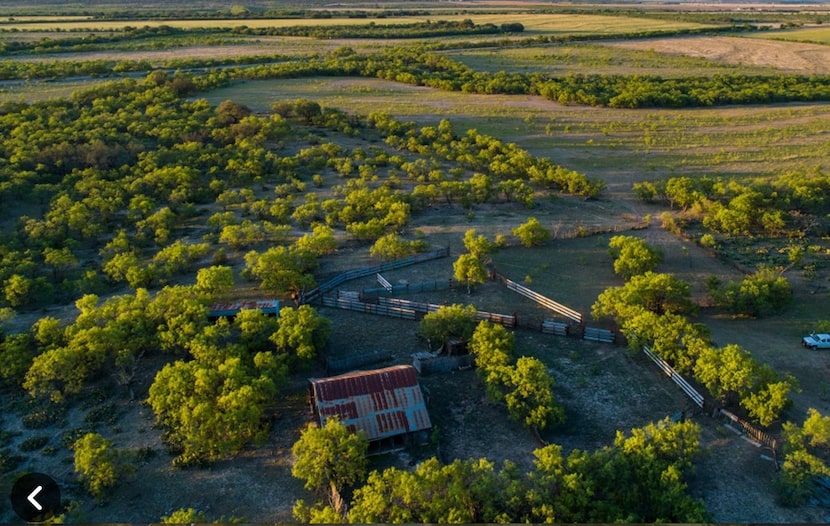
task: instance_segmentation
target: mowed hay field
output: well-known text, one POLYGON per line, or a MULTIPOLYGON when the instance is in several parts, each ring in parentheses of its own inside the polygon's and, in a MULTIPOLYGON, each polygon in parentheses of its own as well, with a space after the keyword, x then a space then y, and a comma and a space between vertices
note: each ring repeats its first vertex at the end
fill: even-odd
POLYGON ((809 42, 823 44, 830 44, 830 27, 818 27, 814 26, 802 28, 768 32, 758 35, 758 38, 793 41, 798 42, 809 42))
POLYGON ((661 52, 651 49, 629 49, 603 43, 573 43, 552 45, 495 49, 475 49, 446 53, 449 57, 479 71, 496 72, 500 71, 526 73, 533 72, 542 72, 552 75, 583 74, 602 74, 625 75, 635 73, 639 75, 657 75, 668 78, 731 73, 750 74, 773 74, 777 72, 774 68, 745 65, 737 66, 700 57, 661 52))
POLYGON ((752 66, 774 68, 782 72, 809 74, 830 74, 830 47, 818 44, 765 40, 772 33, 761 33, 756 36, 765 38, 749 38, 724 36, 710 37, 677 37, 640 40, 632 40, 620 41, 609 45, 622 49, 637 50, 650 50, 661 53, 676 54, 702 58, 738 66, 752 66))

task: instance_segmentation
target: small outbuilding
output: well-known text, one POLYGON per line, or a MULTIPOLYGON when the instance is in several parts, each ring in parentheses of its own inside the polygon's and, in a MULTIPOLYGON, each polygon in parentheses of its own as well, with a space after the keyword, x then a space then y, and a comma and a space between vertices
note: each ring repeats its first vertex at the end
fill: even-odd
POLYGON ((427 410, 424 396, 418 381, 416 369, 409 365, 400 365, 380 369, 350 372, 342 375, 318 379, 309 379, 310 400, 313 413, 322 427, 328 419, 335 417, 353 432, 364 430, 373 450, 386 450, 412 443, 420 444, 428 441, 428 433, 432 426, 427 410))

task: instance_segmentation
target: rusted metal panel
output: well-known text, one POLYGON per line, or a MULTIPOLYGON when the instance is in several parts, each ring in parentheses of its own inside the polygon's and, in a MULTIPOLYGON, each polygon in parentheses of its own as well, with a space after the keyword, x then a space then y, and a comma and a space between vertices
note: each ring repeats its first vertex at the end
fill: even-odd
POLYGON ((406 365, 370 371, 363 371, 322 379, 310 379, 313 402, 317 408, 322 424, 331 417, 338 417, 349 429, 361 429, 365 431, 370 441, 377 440, 397 435, 432 428, 414 367, 406 365))

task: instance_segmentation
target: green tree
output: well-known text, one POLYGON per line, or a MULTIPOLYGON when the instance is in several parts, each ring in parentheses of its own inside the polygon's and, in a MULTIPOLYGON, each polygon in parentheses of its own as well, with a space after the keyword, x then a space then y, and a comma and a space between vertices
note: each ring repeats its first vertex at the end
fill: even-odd
POLYGON ((511 368, 509 375, 505 376, 505 389, 504 398, 510 417, 525 424, 530 428, 545 429, 549 426, 558 424, 564 421, 565 417, 564 409, 554 400, 552 389, 554 382, 543 363, 535 358, 522 356, 518 359, 515 366, 511 368))
POLYGON ((234 287, 234 279, 232 267, 226 266, 212 266, 206 268, 198 269, 196 277, 196 288, 199 290, 212 297, 229 292, 234 287))
POLYGON ((307 362, 314 358, 325 346, 329 338, 331 327, 330 321, 326 318, 317 314, 316 310, 309 305, 302 305, 295 309, 288 307, 283 307, 279 314, 279 329, 272 335, 271 340, 281 352, 287 353, 303 362, 307 362))
POLYGON ((44 259, 44 263, 52 268, 54 282, 58 282, 62 280, 67 270, 79 264, 78 260, 68 247, 64 247, 59 249, 55 248, 45 248, 43 252, 44 259))
POLYGON ((648 271, 653 271, 662 259, 662 255, 659 250, 652 248, 644 241, 638 238, 630 236, 613 236, 609 243, 609 252, 614 259, 614 271, 625 279, 630 279, 632 276, 642 274, 648 271))
POLYGON ((697 306, 692 302, 689 284, 669 274, 660 274, 649 271, 641 275, 633 276, 623 287, 611 287, 602 292, 592 307, 592 315, 596 318, 610 316, 621 322, 640 308, 644 308, 657 314, 672 313, 679 314, 694 312, 697 306))
POLYGON ((535 217, 530 217, 525 223, 517 227, 512 230, 513 235, 520 239, 521 244, 525 247, 531 247, 541 245, 545 243, 551 239, 551 234, 549 230, 543 227, 539 221, 535 217))
POLYGON ((106 501, 110 489, 117 484, 119 479, 132 470, 125 460, 122 454, 114 447, 113 443, 96 433, 87 433, 73 444, 75 472, 90 493, 99 501, 106 501))
POLYGON ((485 320, 478 323, 472 335, 469 345, 470 353, 474 355, 477 368, 482 371, 488 371, 493 369, 507 366, 512 363, 515 343, 515 335, 503 326, 485 320))
POLYGON ((334 236, 334 230, 330 227, 326 225, 315 225, 311 234, 306 234, 297 240, 295 244, 298 249, 307 251, 317 256, 327 255, 335 251, 337 247, 337 242, 334 236))
POLYGON ((769 383, 741 400, 741 404, 748 412, 751 417, 763 426, 769 426, 787 409, 792 406, 792 400, 788 397, 796 383, 794 377, 783 381, 773 382, 769 383))
POLYGON ((402 238, 397 234, 393 233, 389 233, 377 239, 370 249, 370 256, 388 261, 404 258, 421 251, 426 247, 425 242, 420 240, 412 241, 408 241, 402 238))
POLYGON ((479 257, 471 253, 461 254, 453 264, 454 276, 457 281, 466 285, 468 294, 470 294, 472 287, 485 283, 488 278, 488 273, 479 257))
POLYGON ((322 113, 320 105, 316 102, 305 99, 296 99, 293 104, 293 112, 299 117, 305 120, 308 124, 312 123, 314 119, 320 117, 322 113))
POLYGON ((822 458, 826 456, 826 450, 828 446, 828 418, 823 416, 815 408, 810 408, 803 424, 799 426, 791 422, 787 422, 783 424, 784 450, 784 460, 781 466, 777 487, 779 494, 779 498, 784 505, 795 506, 805 504, 814 491, 814 478, 821 476, 830 476, 830 468, 822 458))
POLYGON ((451 306, 442 306, 437 311, 426 314, 421 321, 417 330, 418 335, 426 340, 431 348, 433 344, 443 345, 451 337, 470 340, 476 325, 476 319, 477 309, 473 306, 456 304, 451 306))
POLYGON ((170 514, 161 518, 161 524, 190 524, 205 523, 207 522, 207 518, 205 514, 196 510, 193 508, 181 508, 174 511, 170 514))
POLYGON ((366 455, 368 448, 368 440, 363 432, 352 433, 335 418, 329 418, 323 427, 317 427, 311 424, 304 430, 292 449, 295 460, 292 466, 292 475, 304 481, 306 489, 326 495, 332 508, 342 513, 345 509, 340 495, 343 490, 363 480, 367 467, 366 455))
POLYGON ((268 435, 268 427, 265 412, 274 402, 277 383, 275 378, 278 365, 270 353, 259 353, 251 359, 230 356, 217 365, 203 363, 197 360, 167 364, 156 376, 150 388, 148 401, 154 412, 158 423, 166 429, 165 440, 179 453, 174 462, 180 464, 215 461, 239 452, 247 442, 261 443, 268 435))
POLYGON ((496 246, 483 235, 477 235, 477 233, 474 229, 470 229, 465 232, 463 239, 464 246, 469 253, 485 261, 488 255, 495 251, 496 246))
POLYGON ((807 412, 807 417, 802 426, 803 437, 808 440, 809 447, 817 447, 830 448, 830 416, 823 416, 819 411, 814 408, 809 408, 807 412))
POLYGON ((0 378, 9 385, 20 386, 36 355, 36 351, 33 339, 29 334, 23 333, 18 334, 13 334, 0 337, 0 378))
POLYGON ((313 288, 315 283, 313 277, 309 272, 318 266, 316 258, 312 253, 304 250, 279 246, 272 248, 261 254, 254 251, 247 253, 245 257, 248 272, 252 275, 261 280, 261 288, 279 293, 296 293, 313 288))
POLYGON ((752 389, 755 371, 757 365, 749 352, 737 345, 733 344, 722 348, 708 348, 702 352, 694 368, 695 378, 703 384, 715 398, 725 401, 730 394, 739 399, 749 395, 752 389))
POLYGON ((781 310, 792 301, 792 290, 789 281, 775 269, 764 267, 739 282, 730 282, 724 285, 716 284, 710 290, 710 294, 715 303, 726 307, 735 315, 751 316, 755 317, 781 310))
POLYGON ((4 297, 8 304, 14 307, 19 307, 28 303, 31 299, 31 295, 34 291, 34 284, 33 280, 24 276, 17 274, 12 274, 5 282, 3 287, 4 297))

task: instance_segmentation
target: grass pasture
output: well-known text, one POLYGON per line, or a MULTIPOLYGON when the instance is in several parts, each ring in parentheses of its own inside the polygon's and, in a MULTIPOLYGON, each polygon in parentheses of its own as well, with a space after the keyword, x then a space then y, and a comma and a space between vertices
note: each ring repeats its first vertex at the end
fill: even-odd
POLYGON ((241 82, 203 95, 213 104, 229 99, 249 106, 257 112, 268 112, 273 101, 310 98, 323 105, 361 114, 382 110, 400 119, 434 124, 442 118, 448 118, 461 130, 469 128, 519 144, 536 155, 544 155, 567 167, 607 181, 613 190, 628 192, 634 182, 676 175, 739 175, 747 177, 765 176, 796 168, 826 166, 830 150, 830 104, 797 104, 719 108, 631 110, 559 105, 538 96, 480 95, 448 92, 375 79, 345 79, 315 78, 241 82))
POLYGON ((703 58, 659 52, 652 49, 623 49, 603 44, 584 43, 520 48, 468 50, 448 53, 451 58, 479 71, 531 72, 544 72, 553 75, 581 74, 658 75, 666 78, 696 76, 730 73, 755 74, 772 74, 776 71, 771 68, 744 66, 737 67, 703 58))
POLYGON ((438 19, 452 21, 470 19, 477 24, 491 23, 496 24, 519 22, 525 26, 527 33, 532 35, 547 34, 575 35, 596 34, 608 35, 644 31, 691 29, 705 27, 700 24, 676 21, 667 21, 632 17, 573 14, 504 13, 500 14, 458 14, 400 17, 335 18, 315 19, 214 19, 192 20, 137 20, 115 21, 79 20, 51 20, 25 23, 8 22, 0 23, 0 31, 53 31, 58 30, 67 32, 113 30, 129 27, 152 27, 167 26, 186 29, 203 28, 215 29, 245 26, 252 28, 306 26, 363 25, 372 23, 382 25, 418 23, 438 19))
POLYGON ((761 33, 756 36, 759 38, 799 42, 805 42, 821 44, 830 44, 830 27, 825 27, 813 26, 794 29, 780 30, 761 33))

